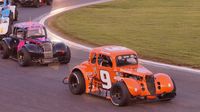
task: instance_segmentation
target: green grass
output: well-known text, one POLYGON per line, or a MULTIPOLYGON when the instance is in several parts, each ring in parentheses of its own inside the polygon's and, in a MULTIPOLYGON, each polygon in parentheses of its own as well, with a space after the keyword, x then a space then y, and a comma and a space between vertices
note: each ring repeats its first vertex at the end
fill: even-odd
POLYGON ((125 46, 137 51, 142 58, 180 65, 190 66, 191 67, 200 68, 200 0, 115 0, 115 1, 107 3, 96 5, 86 7, 74 10, 55 17, 53 21, 51 21, 51 25, 56 28, 63 33, 69 35, 74 38, 82 40, 98 45, 102 45, 115 44, 125 46))

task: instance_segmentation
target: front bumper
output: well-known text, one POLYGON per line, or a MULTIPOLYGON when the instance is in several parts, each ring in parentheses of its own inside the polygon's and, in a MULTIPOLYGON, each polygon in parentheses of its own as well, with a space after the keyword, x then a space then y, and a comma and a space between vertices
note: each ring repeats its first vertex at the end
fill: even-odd
POLYGON ((50 58, 45 57, 45 54, 43 53, 39 53, 29 52, 31 56, 33 61, 36 62, 43 63, 41 64, 46 64, 55 62, 59 62, 59 58, 61 58, 65 56, 65 53, 61 52, 57 52, 53 54, 53 57, 48 57, 50 58))

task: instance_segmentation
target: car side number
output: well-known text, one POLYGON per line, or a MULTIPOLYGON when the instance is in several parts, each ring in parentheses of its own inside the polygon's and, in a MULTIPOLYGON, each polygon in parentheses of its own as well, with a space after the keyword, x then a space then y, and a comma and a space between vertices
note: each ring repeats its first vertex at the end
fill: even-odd
POLYGON ((100 77, 103 83, 102 82, 102 87, 105 89, 110 89, 111 87, 111 81, 109 72, 104 70, 100 70, 100 77))

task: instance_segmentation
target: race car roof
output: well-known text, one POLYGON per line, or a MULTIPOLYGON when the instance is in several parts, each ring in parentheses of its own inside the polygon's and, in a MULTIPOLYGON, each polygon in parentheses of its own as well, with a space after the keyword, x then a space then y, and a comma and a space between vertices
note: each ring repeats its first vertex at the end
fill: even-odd
POLYGON ((110 56, 114 56, 115 57, 116 56, 129 54, 133 54, 137 55, 137 53, 135 51, 125 47, 119 46, 114 46, 116 45, 112 46, 104 46, 95 48, 90 52, 94 52, 99 54, 102 53, 100 54, 105 54, 110 56))
POLYGON ((37 22, 21 22, 23 23, 18 23, 14 25, 14 27, 23 28, 34 28, 43 27, 43 25, 37 22))

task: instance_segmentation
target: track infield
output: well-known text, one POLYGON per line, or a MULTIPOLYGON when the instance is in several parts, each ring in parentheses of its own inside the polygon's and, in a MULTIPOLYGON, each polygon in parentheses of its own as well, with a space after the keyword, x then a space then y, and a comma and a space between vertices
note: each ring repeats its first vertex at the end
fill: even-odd
POLYGON ((75 40, 77 40, 98 46, 103 45, 108 45, 113 44, 125 46, 137 51, 141 58, 172 64, 192 67, 195 68, 200 68, 200 7, 200 1, 196 0, 171 0, 173 1, 157 0, 116 0, 112 2, 95 5, 73 10, 59 15, 50 19, 48 23, 49 26, 52 27, 61 33, 67 35, 66 37, 70 37, 75 40))

